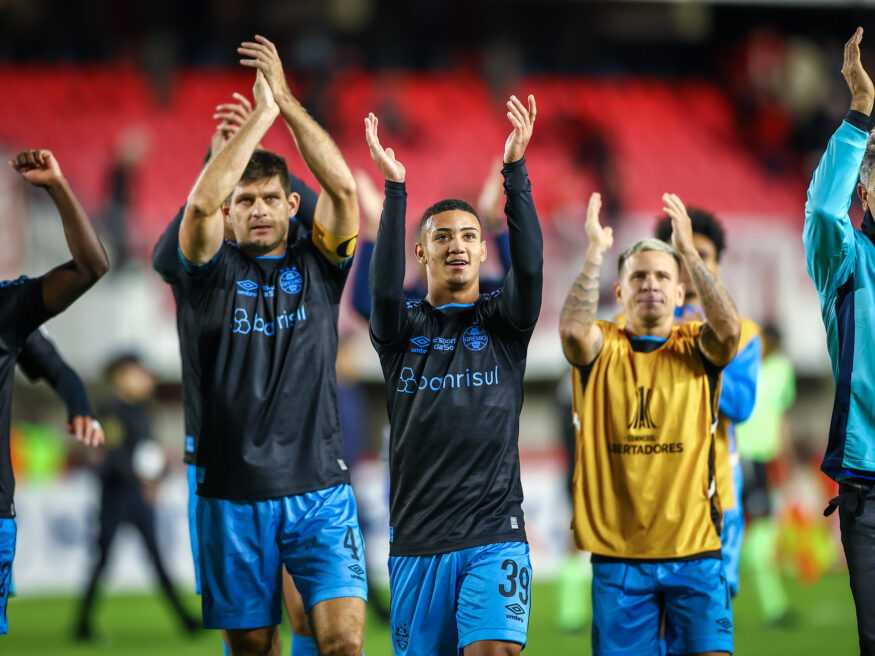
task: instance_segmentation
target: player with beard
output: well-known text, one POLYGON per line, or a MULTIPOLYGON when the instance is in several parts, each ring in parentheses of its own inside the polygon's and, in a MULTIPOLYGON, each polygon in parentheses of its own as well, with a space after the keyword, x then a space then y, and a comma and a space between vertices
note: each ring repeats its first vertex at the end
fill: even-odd
POLYGON ((593 650, 595 655, 659 654, 661 617, 673 631, 669 654, 716 654, 733 652, 731 602, 721 557, 721 506, 715 483, 714 437, 721 370, 735 356, 741 328, 734 302, 706 266, 695 247, 690 219, 679 197, 664 194, 665 212, 672 218, 672 246, 656 239, 641 240, 620 254, 615 295, 627 315, 624 329, 611 322, 596 321, 602 263, 613 242, 612 230, 599 224, 600 196, 594 193, 589 202, 585 227, 589 242, 584 264, 565 301, 560 316, 560 334, 565 355, 573 367, 573 419, 577 432, 573 530, 579 547, 593 554, 593 650), (683 304, 682 262, 696 288, 706 321, 675 325, 675 308, 683 304))
POLYGON ((249 119, 207 165, 189 197, 178 235, 183 266, 182 301, 201 318, 193 339, 197 349, 202 413, 197 453, 198 495, 197 517, 205 627, 224 629, 233 654, 278 654, 280 567, 283 563, 296 579, 321 654, 361 654, 366 592, 363 548, 337 418, 335 372, 338 306, 355 243, 359 215, 354 180, 335 144, 290 94, 274 44, 260 36, 241 45, 242 64, 259 69, 253 89, 256 105, 249 119), (283 158, 255 147, 280 112, 289 127, 303 159, 323 189, 316 206, 313 232, 288 245, 289 217, 294 214, 300 199, 289 190, 289 174, 283 158), (237 244, 223 242, 225 219, 233 226, 237 244))
POLYGON ((109 263, 104 249, 86 214, 66 180, 54 155, 49 150, 27 150, 19 153, 9 164, 29 183, 46 190, 59 211, 72 261, 57 267, 41 277, 31 279, 25 276, 0 283, 0 635, 7 633, 8 625, 6 611, 16 539, 15 513, 13 500, 14 484, 10 448, 11 400, 14 368, 24 343, 39 325, 65 309, 109 270, 109 263))
POLYGON ((373 158, 385 178, 386 198, 371 266, 372 313, 370 323, 371 340, 379 354, 386 383, 390 428, 390 547, 391 627, 396 654, 477 656, 519 654, 526 642, 531 600, 531 567, 523 517, 518 448, 519 425, 527 347, 540 311, 543 276, 543 241, 523 158, 537 113, 533 95, 528 97, 528 109, 513 95, 506 105, 513 129, 505 144, 503 173, 512 265, 501 290, 480 295, 478 273, 486 254, 479 218, 471 205, 455 198, 441 201, 424 211, 414 255, 426 270, 427 296, 418 302, 404 300, 406 171, 391 149, 382 148, 377 135, 378 119, 372 114, 365 120, 367 141, 373 158))

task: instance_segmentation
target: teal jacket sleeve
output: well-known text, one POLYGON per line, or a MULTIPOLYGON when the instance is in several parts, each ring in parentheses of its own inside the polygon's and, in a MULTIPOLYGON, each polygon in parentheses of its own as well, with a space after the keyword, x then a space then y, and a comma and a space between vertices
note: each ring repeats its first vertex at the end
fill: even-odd
POLYGON ((855 265, 854 232, 848 214, 867 140, 867 133, 845 120, 829 141, 827 148, 816 169, 809 187, 806 201, 803 240, 807 270, 819 294, 825 295, 847 281, 855 265))

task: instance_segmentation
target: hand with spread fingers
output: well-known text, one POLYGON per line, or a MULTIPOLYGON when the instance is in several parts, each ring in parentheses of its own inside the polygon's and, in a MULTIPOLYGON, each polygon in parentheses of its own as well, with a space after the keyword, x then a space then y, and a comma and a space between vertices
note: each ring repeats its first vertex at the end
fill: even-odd
POLYGON ((586 216, 585 229, 589 242, 590 246, 603 253, 610 249, 613 244, 613 229, 610 227, 605 227, 601 226, 599 218, 602 202, 600 193, 594 192, 591 196, 588 203, 586 216))
POLYGON ((378 119, 372 112, 365 119, 365 133, 371 156, 384 176, 386 180, 404 183, 406 178, 406 172, 405 168, 396 158, 392 148, 384 149, 381 145, 378 138, 378 119))
POLYGON ((263 74, 275 98, 278 98, 286 94, 291 95, 284 73, 282 64, 275 45, 268 39, 260 35, 255 35, 255 42, 242 42, 237 52, 249 58, 239 60, 242 65, 255 68, 263 74))
POLYGON ((243 125, 252 113, 253 109, 251 102, 241 94, 236 92, 232 95, 236 102, 223 103, 217 106, 213 118, 220 121, 211 140, 211 151, 214 156, 234 135, 243 125))
POLYGON ((860 44, 863 36, 863 28, 859 26, 845 46, 843 66, 841 70, 851 92, 852 98, 850 109, 855 110, 867 115, 871 113, 875 99, 875 88, 871 79, 863 67, 861 60, 860 44))
POLYGON ((20 152, 9 163, 28 183, 41 187, 46 187, 64 180, 59 164, 51 151, 34 149, 20 152))
POLYGON ((697 253, 693 239, 693 233, 691 220, 687 213, 685 206, 678 196, 674 194, 665 193, 662 198, 664 205, 663 211, 671 218, 672 226, 672 245, 679 254, 684 258, 693 253, 697 253))
POLYGON ((534 96, 530 94, 528 98, 528 110, 516 96, 512 95, 507 103, 508 110, 507 115, 514 128, 506 141, 503 162, 508 163, 515 162, 523 158, 527 146, 531 138, 537 111, 534 96))

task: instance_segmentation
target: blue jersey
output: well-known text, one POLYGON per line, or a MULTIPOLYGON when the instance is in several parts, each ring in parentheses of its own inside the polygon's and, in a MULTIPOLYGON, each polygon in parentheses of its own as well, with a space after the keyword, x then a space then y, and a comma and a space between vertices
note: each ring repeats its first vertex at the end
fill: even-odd
POLYGON ((852 111, 830 140, 808 188, 803 236, 807 269, 819 296, 836 393, 826 452, 822 465, 823 471, 836 480, 851 476, 875 476, 875 411, 871 401, 875 394, 875 352, 872 348, 875 329, 875 238, 872 231, 854 229, 848 215, 867 141, 865 129, 867 117, 852 111))

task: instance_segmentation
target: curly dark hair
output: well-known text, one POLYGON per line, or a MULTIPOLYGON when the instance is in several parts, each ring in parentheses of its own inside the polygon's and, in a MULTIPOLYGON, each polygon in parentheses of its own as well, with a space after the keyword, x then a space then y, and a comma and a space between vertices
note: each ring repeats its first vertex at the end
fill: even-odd
MULTIPOLYGON (((712 213, 695 207, 690 207, 686 209, 691 221, 693 233, 701 234, 710 239, 714 245, 718 263, 726 247, 725 234, 721 224, 712 213)), ((671 218, 667 216, 661 216, 654 231, 655 237, 667 243, 671 243, 672 229, 671 218)))

